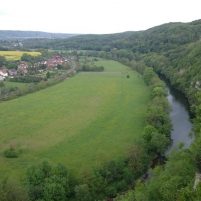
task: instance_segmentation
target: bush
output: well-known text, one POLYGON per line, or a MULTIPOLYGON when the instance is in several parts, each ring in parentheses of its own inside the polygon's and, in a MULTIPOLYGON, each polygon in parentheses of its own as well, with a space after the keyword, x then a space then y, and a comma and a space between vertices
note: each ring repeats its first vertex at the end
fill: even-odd
POLYGON ((19 155, 19 153, 14 147, 10 146, 10 148, 6 149, 4 152, 4 156, 8 158, 17 158, 19 155))

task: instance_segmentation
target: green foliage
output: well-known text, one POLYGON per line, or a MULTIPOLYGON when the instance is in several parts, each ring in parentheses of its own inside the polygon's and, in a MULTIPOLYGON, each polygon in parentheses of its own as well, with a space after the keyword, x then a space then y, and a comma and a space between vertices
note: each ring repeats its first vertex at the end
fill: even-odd
POLYGON ((126 190, 128 185, 132 185, 134 182, 134 176, 131 172, 131 171, 125 161, 121 160, 116 160, 118 161, 113 161, 106 163, 101 169, 100 168, 96 174, 99 174, 102 178, 105 183, 105 192, 106 196, 111 198, 116 196, 118 192, 120 192, 126 190))
POLYGON ((104 67, 102 66, 89 66, 86 64, 87 65, 83 65, 80 69, 81 71, 85 71, 88 72, 86 71, 91 72, 89 71, 96 72, 100 72, 104 71, 104 67))
POLYGON ((51 77, 51 73, 48 71, 46 74, 46 78, 49 79, 51 77))
POLYGON ((28 53, 23 53, 21 57, 21 61, 23 61, 32 63, 37 62, 42 60, 42 56, 40 55, 32 55, 28 53))
POLYGON ((34 166, 29 169, 27 173, 27 177, 28 187, 29 193, 31 200, 35 200, 56 201, 64 201, 68 199, 71 195, 71 189, 75 187, 69 185, 73 183, 71 180, 73 178, 70 176, 68 171, 65 167, 61 165, 57 165, 56 167, 52 167, 48 162, 43 162, 43 163, 36 167, 34 166))
POLYGON ((10 60, 6 61, 6 68, 11 69, 17 69, 18 65, 18 62, 16 61, 15 61, 10 60))
POLYGON ((166 95, 165 90, 164 92, 164 88, 160 87, 156 87, 154 88, 153 88, 151 96, 154 98, 155 97, 161 97, 166 95))
POLYGON ((150 85, 152 80, 155 75, 154 70, 153 72, 153 68, 145 68, 144 73, 143 71, 143 76, 144 80, 147 85, 150 85))
POLYGON ((151 178, 145 183, 138 182, 135 187, 135 191, 132 191, 127 195, 125 196, 126 200, 130 193, 132 200, 137 201, 162 201, 160 200, 167 201, 183 201, 188 200, 197 201, 195 194, 199 195, 198 194, 200 188, 198 188, 197 192, 193 192, 192 183, 195 169, 194 166, 193 161, 189 152, 187 151, 182 151, 173 154, 169 159, 164 167, 158 167, 154 169, 151 173, 151 178), (187 184, 189 187, 187 188, 187 184))
POLYGON ((193 158, 198 172, 201 172, 201 140, 200 136, 199 136, 196 141, 193 145, 192 149, 193 151, 193 158))
POLYGON ((8 158, 17 158, 19 155, 19 151, 17 151, 15 147, 11 146, 9 148, 4 151, 4 156, 8 158))
POLYGON ((93 200, 92 197, 89 187, 87 184, 81 184, 76 186, 75 187, 75 200, 80 201, 91 201, 93 200))
POLYGON ((6 87, 5 86, 5 85, 3 81, 0 81, 0 88, 6 87))
POLYGON ((24 53, 21 57, 21 61, 31 62, 33 57, 30 55, 26 53, 24 53))
POLYGON ((17 76, 13 78, 10 78, 9 81, 15 82, 30 83, 36 83, 41 81, 45 79, 44 78, 39 76, 35 76, 27 75, 25 76, 17 76))
POLYGON ((130 149, 128 153, 128 165, 131 170, 132 174, 136 180, 136 178, 138 178, 144 174, 148 168, 149 164, 149 159, 150 159, 147 152, 144 148, 144 144, 134 144, 130 149))
POLYGON ((4 56, 0 56, 0 67, 5 65, 6 63, 6 58, 4 56))
POLYGON ((79 71, 92 72, 100 72, 104 71, 104 67, 101 65, 102 66, 98 65, 97 64, 97 60, 96 62, 94 58, 94 60, 90 60, 90 58, 89 58, 85 56, 86 57, 83 57, 80 63, 79 71))

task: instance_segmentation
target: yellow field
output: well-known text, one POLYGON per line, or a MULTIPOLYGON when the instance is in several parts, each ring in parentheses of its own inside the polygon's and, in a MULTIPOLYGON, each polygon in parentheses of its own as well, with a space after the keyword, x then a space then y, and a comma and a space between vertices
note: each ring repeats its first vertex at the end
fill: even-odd
POLYGON ((40 52, 33 52, 19 51, 0 51, 0 56, 5 56, 7 60, 19 60, 24 53, 26 53, 33 56, 37 56, 41 54, 40 52))

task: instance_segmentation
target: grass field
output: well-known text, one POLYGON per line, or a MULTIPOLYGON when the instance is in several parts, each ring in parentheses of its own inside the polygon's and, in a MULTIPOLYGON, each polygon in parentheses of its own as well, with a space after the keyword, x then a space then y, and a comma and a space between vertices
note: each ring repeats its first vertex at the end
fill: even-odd
POLYGON ((7 60, 19 60, 24 53, 34 56, 37 56, 41 54, 40 52, 32 52, 18 51, 0 51, 0 56, 5 56, 7 60))
POLYGON ((51 162, 61 162, 78 174, 80 174, 91 170, 91 168, 99 166, 105 161, 117 158, 124 155, 132 144, 141 135, 144 124, 144 117, 147 104, 149 100, 149 91, 138 74, 125 66, 114 61, 106 61, 102 60, 97 63, 105 67, 105 71, 100 73, 81 73, 61 83, 35 93, 9 101, 0 104, 0 176, 7 174, 14 177, 22 176, 28 166, 47 160, 51 162), (3 151, 11 145, 23 151, 17 159, 8 159, 3 156, 3 151), (125 78, 128 73, 130 78, 125 78))

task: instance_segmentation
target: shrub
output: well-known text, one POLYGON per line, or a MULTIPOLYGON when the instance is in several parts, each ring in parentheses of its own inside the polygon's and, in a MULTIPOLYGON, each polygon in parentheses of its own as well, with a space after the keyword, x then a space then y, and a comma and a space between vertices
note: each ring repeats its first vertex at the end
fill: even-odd
POLYGON ((9 148, 4 151, 4 156, 8 158, 17 158, 19 155, 19 153, 14 147, 10 146, 9 148))

